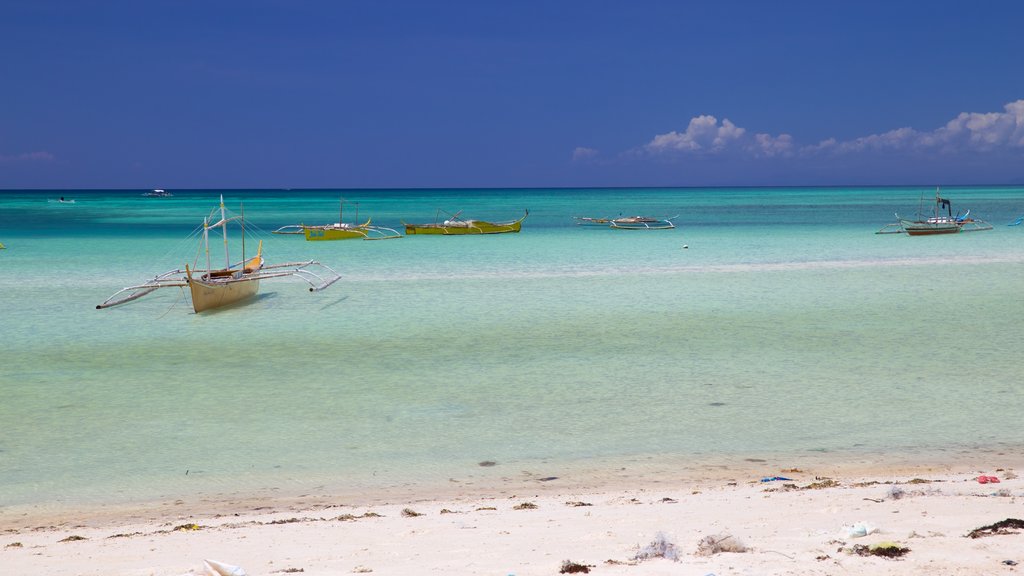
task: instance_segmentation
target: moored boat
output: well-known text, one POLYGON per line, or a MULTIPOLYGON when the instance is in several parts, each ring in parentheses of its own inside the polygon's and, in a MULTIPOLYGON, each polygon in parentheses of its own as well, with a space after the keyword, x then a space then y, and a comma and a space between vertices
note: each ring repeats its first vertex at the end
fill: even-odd
POLYGON ((162 273, 143 283, 123 288, 98 305, 97 309, 107 308, 135 300, 162 288, 179 287, 188 287, 192 302, 193 309, 196 313, 221 307, 248 299, 257 294, 261 280, 265 279, 292 276, 302 279, 308 284, 310 292, 323 290, 338 280, 340 276, 333 269, 316 261, 296 262, 269 265, 264 262, 261 240, 258 246, 256 255, 249 258, 244 257, 244 216, 229 216, 221 196, 219 210, 219 220, 211 224, 210 217, 204 218, 201 233, 201 249, 206 255, 206 269, 198 268, 195 261, 190 267, 187 263, 183 270, 177 269, 162 273), (236 221, 242 228, 242 261, 232 264, 230 259, 227 226, 236 221), (215 268, 211 265, 210 244, 210 231, 220 228, 222 232, 225 262, 223 268, 215 268))
POLYGON ((576 225, 588 227, 609 227, 612 221, 608 218, 579 217, 573 217, 576 221, 576 225))
POLYGON ((613 219, 609 226, 614 229, 633 230, 650 230, 671 229, 675 228, 675 224, 671 221, 679 216, 663 219, 659 218, 640 216, 632 216, 613 219))
POLYGON ((404 223, 406 235, 422 234, 445 235, 464 235, 487 234, 516 233, 520 232, 523 220, 530 214, 526 209, 524 216, 517 220, 505 222, 491 222, 480 220, 468 220, 460 218, 461 211, 443 220, 428 224, 414 224, 404 223))
POLYGON ((878 234, 895 233, 905 233, 910 236, 926 236, 952 234, 964 232, 991 230, 994 226, 983 220, 970 217, 970 209, 962 215, 952 213, 951 201, 940 196, 940 188, 936 188, 934 207, 930 216, 923 216, 920 210, 917 219, 902 218, 896 213, 897 223, 890 224, 877 231, 878 234))
POLYGON ((394 239, 401 238, 401 234, 397 231, 390 228, 372 225, 369 217, 365 223, 358 223, 358 202, 356 212, 356 223, 343 223, 343 209, 344 199, 339 210, 339 222, 325 225, 307 225, 303 224, 283 226, 272 232, 276 234, 303 234, 307 241, 324 241, 353 239, 374 240, 394 239))
POLYGON ((172 197, 173 194, 163 189, 153 189, 153 190, 143 193, 142 196, 147 197, 172 197))

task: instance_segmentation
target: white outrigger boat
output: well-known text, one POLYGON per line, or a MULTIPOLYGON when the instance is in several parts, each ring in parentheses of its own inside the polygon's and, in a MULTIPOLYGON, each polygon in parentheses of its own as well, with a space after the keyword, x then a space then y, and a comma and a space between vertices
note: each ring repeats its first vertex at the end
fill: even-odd
POLYGON ((635 230, 651 230, 672 229, 676 227, 672 221, 680 216, 677 215, 669 218, 658 218, 642 216, 621 217, 613 219, 605 218, 581 217, 578 216, 574 217, 578 226, 593 227, 605 227, 614 229, 635 230))
POLYGON ((992 230, 993 226, 986 221, 969 216, 970 210, 962 215, 958 212, 955 216, 952 212, 950 200, 940 197, 940 188, 936 188, 934 208, 931 216, 923 216, 920 207, 916 219, 901 218, 896 212, 897 222, 885 226, 875 233, 880 234, 905 233, 909 236, 924 236, 950 234, 965 232, 992 230), (944 207, 947 214, 941 213, 944 207))
POLYGON ((316 261, 294 262, 269 265, 263 260, 261 240, 255 257, 246 258, 244 254, 244 217, 240 215, 228 217, 222 195, 219 208, 220 219, 211 225, 209 216, 203 220, 201 249, 206 253, 206 269, 197 269, 196 264, 162 273, 143 283, 123 288, 98 305, 97 309, 107 308, 135 300, 162 288, 189 287, 193 308, 196 313, 228 305, 252 297, 258 292, 260 280, 290 276, 300 278, 308 284, 310 292, 323 290, 340 279, 340 275, 331 268, 316 261), (242 245, 243 257, 240 262, 232 264, 228 250, 227 224, 238 221, 242 228, 242 245), (223 235, 225 263, 223 268, 213 268, 211 264, 209 240, 209 230, 221 228, 223 235))
POLYGON ((618 218, 611 221, 610 227, 614 229, 639 230, 650 230, 671 229, 676 228, 672 220, 679 217, 677 216, 661 219, 652 217, 638 216, 618 218))

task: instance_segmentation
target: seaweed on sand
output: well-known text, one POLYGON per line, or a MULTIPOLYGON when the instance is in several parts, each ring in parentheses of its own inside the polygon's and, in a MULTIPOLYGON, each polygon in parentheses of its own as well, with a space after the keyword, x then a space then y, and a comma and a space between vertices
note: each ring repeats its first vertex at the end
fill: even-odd
POLYGON ((559 573, 563 574, 568 573, 590 573, 590 568, 595 566, 579 564, 568 560, 564 560, 559 573))
POLYGON ((859 545, 855 545, 848 551, 859 556, 876 556, 886 558, 898 558, 903 556, 910 552, 910 549, 890 542, 891 543, 881 543, 873 546, 859 545))
POLYGON ((1006 519, 993 524, 974 529, 966 536, 973 539, 985 536, 1010 534, 1014 534, 1016 530, 1024 529, 1024 520, 1011 518, 1006 519))

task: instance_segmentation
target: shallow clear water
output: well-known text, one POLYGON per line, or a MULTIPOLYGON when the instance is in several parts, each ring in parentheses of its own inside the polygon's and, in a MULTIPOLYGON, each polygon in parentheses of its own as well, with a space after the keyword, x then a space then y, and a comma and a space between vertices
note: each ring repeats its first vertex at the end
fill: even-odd
POLYGON ((339 270, 345 279, 323 293, 310 294, 296 281, 266 281, 251 303, 197 316, 174 288, 107 311, 93 307, 119 288, 193 260, 196 246, 184 240, 215 204, 219 191, 175 191, 173 198, 143 198, 140 191, 0 192, 0 337, 0 504, 142 500, 181 490, 243 491, 251 488, 373 485, 443 480, 488 459, 504 463, 613 461, 654 454, 668 458, 853 451, 894 455, 1023 444, 1024 428, 1013 425, 1024 407, 1018 379, 1024 311, 1024 228, 1004 225, 1024 212, 1024 188, 949 188, 943 195, 996 226, 993 231, 928 238, 873 234, 898 211, 910 215, 934 191, 915 188, 740 189, 222 191, 230 209, 243 201, 247 222, 261 229, 268 262, 317 259, 339 270), (481 219, 509 220, 531 210, 520 234, 467 237, 416 236, 381 242, 316 242, 265 233, 283 224, 336 222, 338 195, 347 197, 345 220, 369 216, 378 224, 400 228, 400 221, 433 221, 439 208, 481 219), (575 227, 571 216, 615 216, 619 214, 680 215, 676 230, 643 232, 575 227), (46 201, 61 195, 77 200, 73 205, 46 201))

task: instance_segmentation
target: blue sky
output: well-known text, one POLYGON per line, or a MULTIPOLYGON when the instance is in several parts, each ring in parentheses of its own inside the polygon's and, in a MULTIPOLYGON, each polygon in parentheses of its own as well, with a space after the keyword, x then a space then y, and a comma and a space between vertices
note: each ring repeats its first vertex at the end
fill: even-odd
POLYGON ((0 188, 433 187, 713 186, 752 185, 1024 184, 1024 50, 1019 39, 1024 3, 1012 1, 935 2, 721 1, 376 1, 0 0, 0 188))

